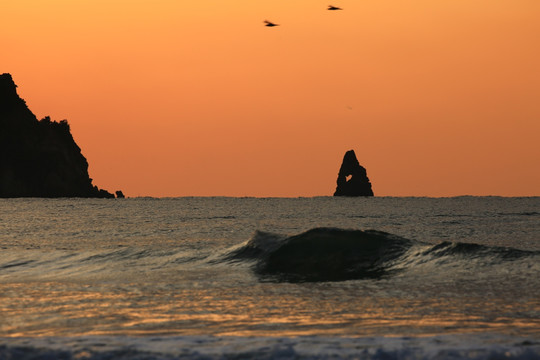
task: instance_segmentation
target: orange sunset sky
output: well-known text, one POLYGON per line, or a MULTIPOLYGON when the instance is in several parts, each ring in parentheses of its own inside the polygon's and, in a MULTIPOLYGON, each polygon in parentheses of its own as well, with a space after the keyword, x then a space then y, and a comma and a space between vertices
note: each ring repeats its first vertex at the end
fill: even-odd
POLYGON ((75 140, 90 163, 89 172, 96 185, 111 191, 122 189, 127 196, 315 196, 332 194, 344 151, 354 149, 378 196, 540 195, 540 0, 189 0, 4 0, 0 6, 0 73, 11 72, 19 93, 38 118, 68 119, 75 140), (281 24, 277 28, 264 27, 264 19, 281 24), (342 7, 343 11, 326 11, 329 4, 342 7))

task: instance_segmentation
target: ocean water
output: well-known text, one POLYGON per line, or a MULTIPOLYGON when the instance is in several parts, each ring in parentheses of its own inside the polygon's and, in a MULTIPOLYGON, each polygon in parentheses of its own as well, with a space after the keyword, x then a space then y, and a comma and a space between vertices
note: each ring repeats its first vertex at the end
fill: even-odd
POLYGON ((540 197, 370 198, 207 198, 69 199, 0 199, 0 359, 459 359, 540 359, 540 197))

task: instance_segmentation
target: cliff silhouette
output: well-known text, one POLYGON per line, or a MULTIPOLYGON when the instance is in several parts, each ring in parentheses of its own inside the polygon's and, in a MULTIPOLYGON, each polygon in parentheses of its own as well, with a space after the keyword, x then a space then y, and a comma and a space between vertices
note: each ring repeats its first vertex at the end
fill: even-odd
POLYGON ((373 190, 365 168, 360 165, 356 157, 354 150, 350 150, 345 153, 342 164, 339 171, 337 181, 337 187, 334 196, 374 196, 373 190))
POLYGON ((36 117, 28 108, 25 101, 18 96, 15 84, 10 74, 6 73, 0 75, 0 197, 81 197, 114 198, 114 195, 93 185, 88 173, 88 163, 72 136, 68 122, 64 120, 59 122, 51 121, 50 117, 46 117, 38 121, 36 117))

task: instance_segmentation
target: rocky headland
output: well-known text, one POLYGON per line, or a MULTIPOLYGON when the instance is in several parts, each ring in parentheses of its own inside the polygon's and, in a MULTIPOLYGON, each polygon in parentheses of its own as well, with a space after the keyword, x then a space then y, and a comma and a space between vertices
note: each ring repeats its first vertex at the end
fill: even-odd
POLYGON ((88 173, 88 163, 72 136, 68 122, 64 120, 59 122, 53 121, 48 117, 38 120, 34 114, 29 110, 24 100, 19 97, 16 90, 16 86, 10 74, 5 73, 0 75, 0 197, 6 198, 15 197, 78 197, 115 198, 114 194, 93 185, 88 173))
POLYGON ((360 165, 356 157, 354 150, 350 150, 345 153, 338 175, 337 182, 337 187, 334 196, 374 196, 369 178, 368 179, 366 169, 360 165))

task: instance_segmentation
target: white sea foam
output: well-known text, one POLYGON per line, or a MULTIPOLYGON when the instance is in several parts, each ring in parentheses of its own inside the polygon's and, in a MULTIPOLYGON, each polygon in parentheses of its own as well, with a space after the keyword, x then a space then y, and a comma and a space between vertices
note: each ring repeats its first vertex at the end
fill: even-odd
POLYGON ((108 359, 144 359, 148 360, 187 359, 328 359, 508 359, 540 359, 540 342, 520 337, 480 334, 462 334, 426 337, 376 337, 354 338, 310 337, 285 338, 281 337, 213 337, 207 336, 133 337, 116 336, 112 337, 95 336, 77 337, 60 337, 0 339, 0 359, 51 359, 55 358, 99 360, 108 359))

